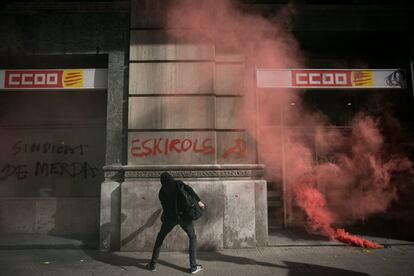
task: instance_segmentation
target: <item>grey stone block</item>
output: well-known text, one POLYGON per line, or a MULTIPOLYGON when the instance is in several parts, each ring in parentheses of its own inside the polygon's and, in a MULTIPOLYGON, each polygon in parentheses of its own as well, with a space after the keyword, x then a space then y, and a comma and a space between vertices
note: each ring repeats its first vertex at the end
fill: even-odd
POLYGON ((224 188, 225 206, 224 210, 223 235, 224 236, 223 240, 225 248, 235 248, 252 247, 256 245, 255 232, 255 195, 254 182, 250 181, 223 181, 224 188))
POLYGON ((71 230, 70 234, 79 235, 94 235, 98 233, 98 221, 99 211, 98 213, 99 206, 99 202, 97 198, 74 198, 70 200, 70 212, 71 230))
POLYGON ((245 128, 245 122, 242 117, 245 113, 244 104, 244 98, 238 97, 216 97, 216 129, 241 129, 245 128))
POLYGON ((108 72, 107 110, 106 145, 106 164, 125 164, 126 160, 125 135, 126 131, 125 120, 127 104, 127 92, 128 88, 127 81, 127 71, 124 63, 125 55, 122 51, 109 53, 108 72))
MULTIPOLYGON (((121 185, 121 210, 120 214, 121 226, 121 251, 151 251, 161 225, 160 217, 162 209, 158 197, 160 187, 159 176, 162 171, 170 171, 177 179, 181 179, 186 183, 193 187, 207 207, 202 218, 195 222, 195 227, 198 238, 198 246, 200 250, 218 250, 224 248, 240 248, 254 246, 267 243, 267 220, 266 181, 255 178, 262 175, 263 166, 255 165, 202 165, 198 164, 191 166, 192 170, 186 165, 148 165, 108 166, 105 170, 119 170, 124 171, 125 180, 121 185), (245 169, 261 170, 257 176, 250 175, 256 179, 245 179, 249 176, 238 173, 237 167, 241 172, 245 169), (230 173, 231 168, 236 170, 230 173), (220 172, 227 173, 222 175, 220 172)), ((162 249, 168 251, 185 250, 188 246, 188 240, 185 233, 177 226, 167 237, 162 249)), ((106 171, 105 176, 113 175, 113 171, 106 171)))
POLYGON ((57 206, 57 202, 56 198, 52 198, 48 199, 47 198, 43 198, 36 201, 36 213, 35 230, 34 232, 41 234, 46 234, 54 230, 55 225, 55 221, 54 217, 56 213, 57 206))
POLYGON ((1 227, 0 232, 5 233, 34 233, 35 229, 36 207, 34 199, 8 198, 10 199, 2 199, 1 210, 0 222, 1 227))
POLYGON ((245 70, 243 63, 215 63, 214 84, 214 90, 216 94, 233 94, 240 95, 244 94, 245 70))
POLYGON ((197 221, 195 223, 198 239, 198 245, 201 250, 219 250, 223 248, 223 210, 225 205, 223 183, 220 181, 187 181, 185 182, 192 186, 199 196, 201 200, 206 206, 203 216, 197 221))
POLYGON ((100 237, 99 246, 101 250, 119 250, 120 244, 120 234, 121 212, 120 208, 121 200, 121 192, 120 183, 115 181, 104 181, 101 186, 100 211, 100 220, 99 224, 100 228, 99 233, 100 237))
POLYGON ((96 234, 97 230, 97 210, 98 200, 94 198, 11 198, 1 200, 0 231, 4 233, 41 234, 66 235, 81 235, 96 234))
POLYGON ((258 246, 268 246, 268 220, 267 197, 267 184, 265 180, 254 180, 255 198, 255 212, 256 244, 258 246))
POLYGON ((147 31, 149 30, 132 30, 130 33, 130 61, 162 60, 208 60, 214 61, 214 45, 210 44, 198 44, 187 42, 181 42, 169 36, 165 31, 155 30, 147 31))
POLYGON ((98 230, 98 221, 97 217, 98 199, 92 198, 56 198, 56 211, 53 216, 54 222, 54 228, 47 233, 58 235, 62 234, 67 235, 85 235, 96 234, 98 230))
MULTIPOLYGON (((160 218, 162 209, 158 197, 158 193, 161 186, 159 181, 137 181, 122 182, 122 215, 125 219, 121 225, 121 251, 152 251, 156 237, 160 228, 161 224, 160 218)), ((186 181, 198 194, 207 207, 203 217, 194 222, 196 232, 198 239, 198 247, 202 250, 217 250, 223 248, 223 218, 224 200, 222 183, 218 181, 213 182, 197 181, 186 181)), ((188 239, 184 231, 178 225, 169 234, 165 240, 162 249, 164 251, 175 251, 188 249, 188 239)))
POLYGON ((125 251, 146 250, 150 251, 153 246, 159 225, 160 225, 159 220, 161 212, 161 207, 158 198, 158 191, 160 187, 159 181, 126 181, 121 184, 121 215, 122 219, 120 231, 120 250, 125 251))
POLYGON ((214 64, 211 62, 171 62, 167 63, 130 63, 129 80, 129 93, 133 95, 136 94, 187 94, 209 94, 213 93, 213 78, 214 64))
POLYGON ((56 212, 54 215, 55 224, 53 229, 48 233, 56 235, 59 234, 67 234, 71 233, 72 229, 72 217, 71 219, 72 214, 71 210, 72 206, 70 200, 63 198, 58 201, 57 202, 56 208, 56 212))
POLYGON ((129 111, 128 128, 131 129, 192 129, 202 128, 200 129, 214 128, 214 121, 215 99, 211 96, 205 96, 199 97, 190 96, 188 97, 129 97, 129 111))

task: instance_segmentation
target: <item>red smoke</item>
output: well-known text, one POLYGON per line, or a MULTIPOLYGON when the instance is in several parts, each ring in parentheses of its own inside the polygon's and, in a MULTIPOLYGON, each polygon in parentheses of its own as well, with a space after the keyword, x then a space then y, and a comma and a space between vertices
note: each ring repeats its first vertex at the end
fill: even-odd
POLYGON ((294 145, 287 155, 292 158, 287 158, 288 166, 294 169, 289 176, 291 182, 289 187, 293 190, 294 196, 298 206, 305 211, 307 218, 306 228, 312 232, 320 232, 330 238, 358 246, 373 248, 381 248, 380 245, 350 235, 342 229, 333 230, 332 225, 336 223, 346 224, 356 220, 363 219, 370 215, 386 211, 390 204, 396 197, 396 186, 391 180, 392 173, 409 172, 412 168, 412 164, 405 156, 389 156, 384 149, 384 142, 379 129, 378 122, 368 116, 358 115, 351 125, 351 136, 345 137, 330 132, 330 137, 336 140, 322 139, 320 143, 326 143, 325 147, 335 149, 335 163, 327 161, 320 164, 313 164, 309 149, 299 145, 294 145), (334 200, 333 205, 329 208, 324 196, 316 187, 328 187, 326 195, 329 199, 334 200), (297 151, 300 147, 302 151, 298 158, 297 151))
POLYGON ((307 229, 313 232, 317 232, 319 231, 324 235, 328 236, 332 240, 337 240, 348 244, 365 248, 378 249, 383 247, 383 246, 355 236, 351 235, 343 229, 338 229, 334 230, 332 227, 332 214, 326 207, 325 197, 315 188, 311 187, 306 183, 297 186, 294 191, 298 205, 304 210, 307 216, 308 220, 306 225, 307 229))
POLYGON ((345 130, 330 125, 323 114, 308 112, 302 104, 299 94, 291 90, 279 90, 264 94, 256 92, 254 76, 255 67, 286 68, 302 68, 303 59, 296 41, 291 33, 291 24, 295 10, 293 6, 287 5, 272 18, 266 18, 242 11, 235 1, 227 0, 199 0, 177 0, 169 8, 167 19, 169 34, 175 41, 198 44, 214 44, 216 56, 232 56, 239 55, 243 57, 245 74, 244 83, 244 106, 240 106, 239 120, 249 132, 249 136, 257 140, 259 147, 259 162, 264 162, 267 168, 266 177, 277 182, 286 182, 286 201, 289 208, 296 203, 306 214, 307 219, 306 226, 311 232, 320 232, 332 239, 363 247, 378 248, 379 246, 350 235, 342 229, 334 230, 333 225, 346 225, 374 214, 386 211, 392 201, 396 199, 396 188, 392 178, 394 173, 412 171, 412 164, 405 156, 393 154, 386 149, 379 120, 364 114, 358 114, 345 130), (264 133, 256 132, 256 125, 257 123, 275 125, 277 131, 264 133), (326 158, 315 158, 315 148, 319 149, 326 158), (255 100, 260 107, 260 112, 256 113, 255 100), (290 128, 285 125, 295 125, 290 128))
POLYGON ((316 189, 305 184, 305 185, 302 184, 295 188, 294 192, 298 205, 305 211, 308 218, 307 224, 307 228, 313 232, 322 231, 322 233, 326 235, 332 239, 334 236, 334 231, 331 226, 333 220, 332 215, 326 207, 326 202, 324 196, 316 189))

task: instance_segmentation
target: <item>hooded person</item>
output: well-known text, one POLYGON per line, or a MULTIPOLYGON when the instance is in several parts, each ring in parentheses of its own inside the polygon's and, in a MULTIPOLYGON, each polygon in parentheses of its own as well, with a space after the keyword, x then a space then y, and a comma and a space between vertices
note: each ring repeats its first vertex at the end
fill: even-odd
POLYGON ((161 218, 164 223, 165 219, 170 220, 178 219, 177 208, 176 209, 177 203, 177 190, 178 192, 177 182, 169 173, 165 172, 160 175, 160 181, 162 186, 159 192, 158 196, 162 206, 163 212, 161 218))
POLYGON ((182 187, 197 201, 200 208, 204 208, 205 206, 201 201, 199 197, 190 186, 181 181, 175 179, 167 172, 163 172, 160 176, 161 188, 158 196, 162 206, 163 212, 161 217, 162 225, 156 239, 151 260, 147 267, 148 270, 152 271, 156 271, 156 265, 160 252, 163 241, 169 232, 178 224, 186 233, 189 239, 189 248, 190 272, 194 274, 202 270, 202 266, 196 263, 196 249, 197 239, 194 228, 193 221, 179 214, 177 206, 180 205, 177 194, 179 189, 182 187))

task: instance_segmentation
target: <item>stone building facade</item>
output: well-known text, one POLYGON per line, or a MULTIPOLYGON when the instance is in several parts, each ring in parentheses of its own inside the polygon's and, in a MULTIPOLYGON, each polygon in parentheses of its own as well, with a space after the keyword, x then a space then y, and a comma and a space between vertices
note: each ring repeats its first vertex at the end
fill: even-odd
MULTIPOLYGON (((151 251, 160 222, 160 205, 157 197, 160 173, 167 170, 193 187, 207 205, 206 214, 195 224, 200 248, 204 250, 261 246, 267 245, 269 229, 280 229, 286 225, 286 212, 284 208, 282 183, 264 177, 266 170, 258 153, 258 146, 246 124, 237 118, 237 111, 245 109, 260 114, 261 108, 254 95, 245 93, 247 89, 258 94, 273 93, 246 87, 254 77, 254 69, 248 67, 243 56, 238 53, 223 51, 212 43, 181 43, 169 36, 165 25, 166 1, 144 0, 125 1, 26 1, 13 1, 0 4, 0 70, 84 69, 88 68, 107 69, 107 89, 58 91, 32 90, 22 91, 0 90, 0 128, 1 132, 0 183, 0 234, 45 234, 61 236, 90 236, 102 250, 151 251), (76 168, 76 163, 89 164, 85 172, 56 171, 57 164, 76 168), (73 155, 57 153, 65 148, 76 148, 73 155), (49 167, 47 175, 43 169, 45 165, 49 167)), ((359 4, 355 1, 341 1, 337 4, 320 1, 297 1, 297 16, 292 30, 307 58, 304 65, 309 68, 405 68, 408 87, 391 95, 407 132, 412 130, 412 81, 414 42, 412 30, 412 4, 402 1, 392 4, 382 2, 377 5, 359 4)), ((306 100, 326 113, 340 127, 346 127, 345 121, 370 97, 370 92, 328 94, 317 90, 304 92, 306 100)), ((287 1, 241 1, 246 9, 266 16, 279 10, 287 1)), ((165 250, 181 250, 187 247, 185 234, 176 228, 163 245, 165 250)), ((257 121, 254 130, 263 135, 277 135, 282 124, 257 121)), ((406 199, 402 209, 409 213, 414 207, 406 199)))
MULTIPOLYGON (((205 215, 195 224, 198 238, 198 246, 202 249, 215 249, 249 247, 267 244, 267 194, 266 181, 262 179, 263 166, 256 163, 255 143, 250 139, 245 127, 236 117, 236 111, 241 108, 244 100, 244 68, 243 57, 223 54, 217 51, 214 44, 178 43, 169 36, 165 24, 166 12, 161 1, 131 1, 131 15, 129 59, 128 128, 128 157, 126 166, 105 166, 106 181, 102 184, 101 203, 101 225, 111 225, 114 232, 101 232, 101 245, 109 244, 112 240, 111 235, 119 236, 121 251, 151 250, 160 222, 158 218, 161 210, 158 198, 159 176, 163 171, 169 171, 176 177, 191 185, 207 205, 205 215), (115 205, 120 218, 115 224, 109 217, 115 205)), ((185 249, 187 245, 185 233, 176 228, 166 241, 164 247, 169 250, 185 249)))

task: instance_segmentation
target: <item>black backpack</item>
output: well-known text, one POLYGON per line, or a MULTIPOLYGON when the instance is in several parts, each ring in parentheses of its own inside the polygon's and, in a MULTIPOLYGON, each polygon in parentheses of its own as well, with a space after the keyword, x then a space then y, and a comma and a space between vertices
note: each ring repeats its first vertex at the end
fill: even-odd
POLYGON ((202 210, 199 206, 197 200, 189 193, 185 190, 184 185, 186 185, 182 183, 180 184, 177 183, 177 187, 178 191, 177 196, 177 212, 178 214, 181 218, 195 220, 199 219, 202 215, 203 211, 202 210))

